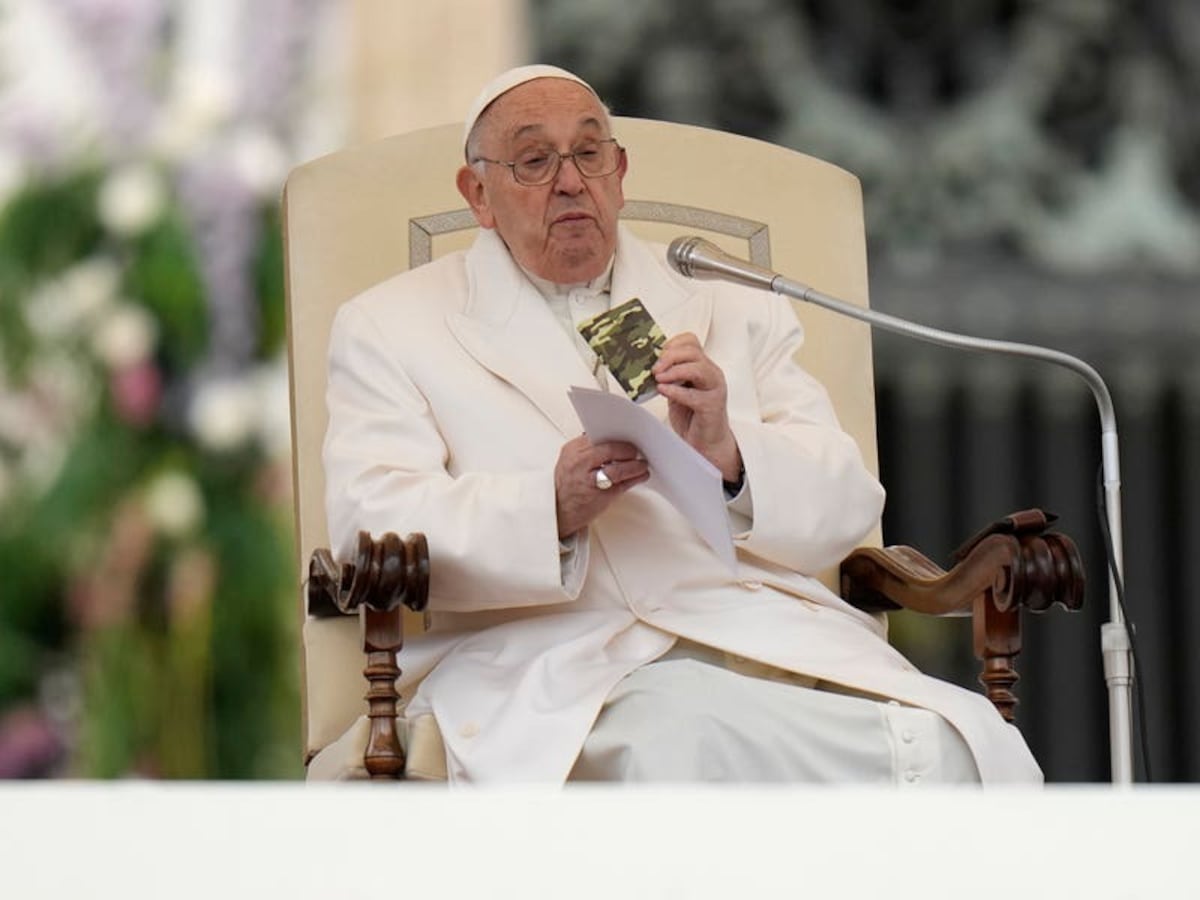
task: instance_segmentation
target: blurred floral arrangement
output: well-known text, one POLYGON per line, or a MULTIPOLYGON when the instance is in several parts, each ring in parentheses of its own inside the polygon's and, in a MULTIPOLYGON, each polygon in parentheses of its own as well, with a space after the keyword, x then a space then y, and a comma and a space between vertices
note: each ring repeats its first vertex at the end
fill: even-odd
POLYGON ((0 93, 0 609, 0 778, 54 773, 80 777, 292 777, 300 772, 284 303, 278 201, 283 176, 294 160, 296 97, 320 0, 276 0, 248 5, 157 0, 60 0, 28 4, 3 23, 5 50, 18 51, 0 93), (60 56, 67 47, 93 87, 90 116, 31 96, 29 86, 40 74, 32 57, 21 81, 21 43, 52 30, 60 56), (242 47, 239 66, 204 65, 194 37, 221 29, 227 37, 208 48, 242 47))

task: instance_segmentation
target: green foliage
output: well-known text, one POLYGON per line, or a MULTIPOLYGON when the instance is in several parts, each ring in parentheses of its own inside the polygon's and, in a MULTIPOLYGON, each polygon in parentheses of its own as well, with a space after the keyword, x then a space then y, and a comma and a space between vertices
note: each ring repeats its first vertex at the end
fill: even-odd
MULTIPOLYGON (((36 695, 39 673, 44 663, 48 648, 61 644, 64 634, 56 615, 47 616, 48 621, 29 614, 40 604, 28 602, 20 604, 6 602, 0 613, 0 711, 36 695)), ((33 592, 18 594, 25 586, 16 583, 11 595, 44 600, 50 594, 33 592)), ((42 602, 41 606, 51 613, 57 612, 50 603, 42 602)), ((0 551, 0 561, 6 561, 8 554, 0 551)), ((21 581, 32 580, 27 577, 21 581)))
POLYGON ((162 774, 147 757, 153 742, 153 724, 162 720, 162 699, 154 688, 161 683, 155 643, 133 629, 116 628, 98 634, 78 651, 85 682, 89 687, 83 711, 76 765, 87 776, 101 778, 116 778, 135 772, 144 775, 162 774))
POLYGON ((0 220, 0 251, 3 255, 6 269, 12 266, 15 276, 28 280, 59 271, 94 252, 104 238, 95 213, 99 171, 89 169, 69 174, 60 180, 33 182, 10 199, 0 220))
POLYGON ((162 359, 169 372, 182 371, 199 359, 207 347, 207 322, 203 287, 186 228, 179 214, 172 214, 132 243, 125 277, 125 290, 146 305, 155 315, 162 331, 162 359))
POLYGON ((290 750, 299 775, 299 726, 293 715, 281 717, 280 713, 298 709, 298 687, 291 681, 263 677, 262 660, 271 658, 286 666, 289 673, 299 673, 293 596, 278 587, 289 582, 292 570, 291 536, 280 527, 279 512, 256 502, 252 495, 228 493, 214 510, 211 534, 222 569, 244 573, 241 578, 222 581, 213 607, 213 666, 218 675, 213 684, 213 714, 226 725, 217 733, 214 748, 218 770, 231 779, 271 776, 269 762, 279 757, 280 742, 290 750))
POLYGON ((267 224, 263 231, 255 262, 255 277, 261 322, 260 352, 265 356, 270 356, 285 344, 286 336, 286 316, 282 224, 278 209, 273 207, 266 214, 267 224))
POLYGON ((66 459, 56 481, 30 511, 32 530, 37 534, 66 536, 87 531, 104 532, 109 512, 137 480, 140 472, 148 466, 159 450, 158 442, 117 424, 111 416, 102 413, 80 430, 68 451, 66 459))
MULTIPOLYGON (((290 508, 280 468, 287 466, 251 436, 233 448, 208 446, 188 425, 187 404, 197 365, 209 349, 206 286, 187 220, 174 197, 148 226, 135 234, 111 234, 97 216, 97 195, 105 171, 93 168, 31 182, 0 211, 0 389, 46 417, 27 431, 52 429, 59 443, 51 450, 0 426, 0 665, 0 710, 42 703, 46 679, 64 675, 78 693, 78 709, 58 710, 69 728, 70 774, 83 777, 290 778, 300 776, 298 672, 290 508), (26 319, 31 297, 86 259, 110 260, 119 270, 118 294, 63 334, 38 333, 26 319), (129 364, 164 390, 147 401, 144 414, 132 414, 117 395, 124 370, 93 354, 94 329, 114 308, 139 306, 154 323, 155 343, 148 357, 129 364), (33 381, 38 362, 62 360, 82 387, 82 400, 67 402, 33 381), (186 495, 153 499, 164 476, 186 495), (185 516, 188 489, 195 495, 196 510, 185 516)), ((261 210, 259 237, 247 274, 261 311, 260 363, 276 355, 284 340, 282 260, 278 209, 261 210)))
POLYGON ((75 173, 61 180, 31 183, 15 194, 0 211, 0 336, 6 367, 11 371, 20 372, 34 350, 34 342, 24 323, 19 302, 38 280, 60 272, 70 264, 91 255, 104 239, 94 212, 98 173, 89 170, 75 173))

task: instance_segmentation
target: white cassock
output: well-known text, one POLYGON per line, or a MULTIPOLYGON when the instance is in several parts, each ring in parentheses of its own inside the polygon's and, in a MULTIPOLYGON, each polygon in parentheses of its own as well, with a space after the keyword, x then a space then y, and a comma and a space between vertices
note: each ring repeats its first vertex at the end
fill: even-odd
MULTIPOLYGON (((451 781, 565 781, 606 702, 627 675, 659 681, 662 673, 705 668, 688 659, 648 666, 683 639, 678 655, 702 656, 713 651, 769 672, 797 673, 801 682, 897 701, 897 706, 829 693, 818 702, 851 701, 902 711, 884 714, 878 740, 936 731, 937 717, 911 718, 929 709, 952 727, 940 742, 963 742, 983 783, 1040 781, 1040 771, 1021 738, 982 696, 923 675, 888 644, 882 622, 847 605, 812 576, 839 562, 878 521, 884 492, 864 467, 854 441, 839 428, 824 390, 794 362, 803 335, 788 302, 767 293, 682 278, 667 267, 664 254, 622 229, 610 281, 613 304, 637 296, 668 336, 690 330, 727 377, 729 416, 744 462, 753 517, 733 513, 739 569, 731 573, 666 499, 642 486, 621 496, 583 532, 564 561, 557 536, 553 470, 562 444, 583 430, 566 395, 570 385, 593 386, 593 371, 545 298, 516 265, 495 232, 482 231, 473 247, 383 282, 341 307, 331 337, 325 465, 330 532, 335 548, 347 555, 358 531, 424 531, 430 544, 432 630, 408 642, 400 655, 402 694, 413 697, 404 713, 410 723, 433 715, 444 739, 451 781)), ((667 401, 659 396, 645 406, 665 421, 667 401)), ((598 724, 616 716, 614 701, 598 724)))

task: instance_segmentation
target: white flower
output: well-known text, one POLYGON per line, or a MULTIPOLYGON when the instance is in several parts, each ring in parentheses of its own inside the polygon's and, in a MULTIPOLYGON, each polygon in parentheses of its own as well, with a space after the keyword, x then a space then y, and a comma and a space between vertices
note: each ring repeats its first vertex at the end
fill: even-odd
POLYGON ((0 445, 13 452, 11 470, 4 474, 8 485, 3 492, 10 492, 12 484, 20 483, 36 492, 46 489, 59 474, 79 422, 87 413, 95 399, 96 389, 86 367, 64 352, 38 357, 29 371, 27 384, 21 387, 11 384, 0 384, 0 445))
POLYGON ((98 358, 113 370, 125 368, 145 360, 154 349, 157 342, 158 330, 156 320, 142 307, 127 302, 116 306, 105 315, 92 334, 92 348, 98 358))
POLYGON ((181 70, 174 85, 168 107, 159 122, 153 140, 153 145, 169 159, 178 159, 205 143, 234 110, 235 86, 231 76, 213 67, 192 65, 181 70))
POLYGON ((71 333, 79 322, 78 312, 70 306, 69 297, 63 289, 61 280, 57 279, 36 286, 29 296, 24 309, 24 317, 31 332, 44 340, 54 340, 71 333))
POLYGON ((82 307, 90 311, 98 309, 115 298, 121 275, 120 265, 111 257, 106 255, 97 255, 81 261, 66 271, 63 276, 64 285, 82 307))
POLYGON ((7 444, 16 447, 23 447, 29 441, 35 420, 36 408, 27 392, 20 392, 10 384, 0 385, 0 443, 7 444))
POLYGON ((146 485, 143 495, 143 505, 149 519, 161 532, 171 537, 179 537, 196 529, 204 519, 205 509, 203 497, 197 483, 189 474, 176 470, 168 470, 158 474, 146 485))
POLYGON ((61 439, 56 442, 27 447, 18 464, 18 479, 23 481, 33 488, 34 492, 39 494, 48 489, 59 475, 66 460, 68 446, 66 439, 61 439))
POLYGON ((262 447, 271 457, 281 457, 289 453, 291 448, 290 395, 286 359, 281 357, 260 367, 254 377, 257 395, 257 435, 262 447))
POLYGON ((62 441, 89 410, 96 394, 96 389, 87 366, 80 363, 77 357, 61 352, 42 354, 34 360, 22 385, 10 382, 0 376, 0 444, 21 448, 62 441))
POLYGON ((288 157, 279 141, 263 129, 244 129, 234 136, 229 150, 233 169, 247 186, 257 195, 263 197, 273 197, 278 194, 289 167, 288 157))
POLYGON ((143 232, 160 218, 166 205, 166 188, 161 175, 152 165, 145 163, 132 163, 111 172, 101 186, 98 197, 98 211, 101 222, 113 233, 122 236, 135 236, 143 232))
POLYGON ((80 262, 57 278, 38 287, 29 298, 25 310, 26 321, 34 334, 46 340, 54 340, 72 336, 88 325, 95 316, 115 298, 120 278, 120 271, 117 263, 107 256, 96 256, 80 262))
POLYGON ((30 386, 38 411, 62 433, 70 433, 91 408, 97 396, 98 388, 89 366, 77 354, 62 351, 40 356, 33 364, 29 373, 30 386))
POLYGON ((221 451, 234 449, 246 443, 253 435, 259 413, 255 386, 250 379, 228 379, 203 383, 193 396, 188 415, 189 424, 200 443, 210 450, 221 451))
MULTIPOLYGON (((33 135, 53 137, 53 144, 41 143, 39 153, 61 160, 94 145, 100 137, 108 103, 105 93, 106 79, 98 77, 93 55, 81 40, 84 30, 71 27, 82 11, 69 13, 60 4, 24 1, 0 3, 0 58, 2 65, 4 119, 14 119, 33 135)), ((7 120, 3 130, 9 131, 7 120)))
POLYGON ((45 411, 31 394, 23 393, 0 398, 0 446, 12 452, 13 468, 5 480, 9 482, 44 482, 49 479, 38 475, 39 467, 43 467, 50 478, 57 469, 56 452, 68 438, 67 434, 60 433, 45 411))

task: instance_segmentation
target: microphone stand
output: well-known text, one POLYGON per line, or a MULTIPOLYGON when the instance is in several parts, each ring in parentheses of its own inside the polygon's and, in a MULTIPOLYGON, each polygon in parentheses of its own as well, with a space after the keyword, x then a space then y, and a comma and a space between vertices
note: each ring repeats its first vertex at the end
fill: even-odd
POLYGON ((1109 703, 1109 727, 1112 783, 1116 785, 1133 784, 1131 643, 1115 579, 1124 583, 1120 494, 1120 476, 1116 416, 1110 392, 1098 372, 1084 361, 1059 351, 1027 344, 968 336, 922 325, 842 301, 808 286, 727 254, 712 243, 697 237, 681 237, 671 242, 667 258, 673 268, 688 277, 729 280, 802 300, 882 329, 942 346, 1042 360, 1074 371, 1084 379, 1094 395, 1099 410, 1102 432, 1102 463, 1105 506, 1112 542, 1112 566, 1109 572, 1110 621, 1101 626, 1101 650, 1109 703))

